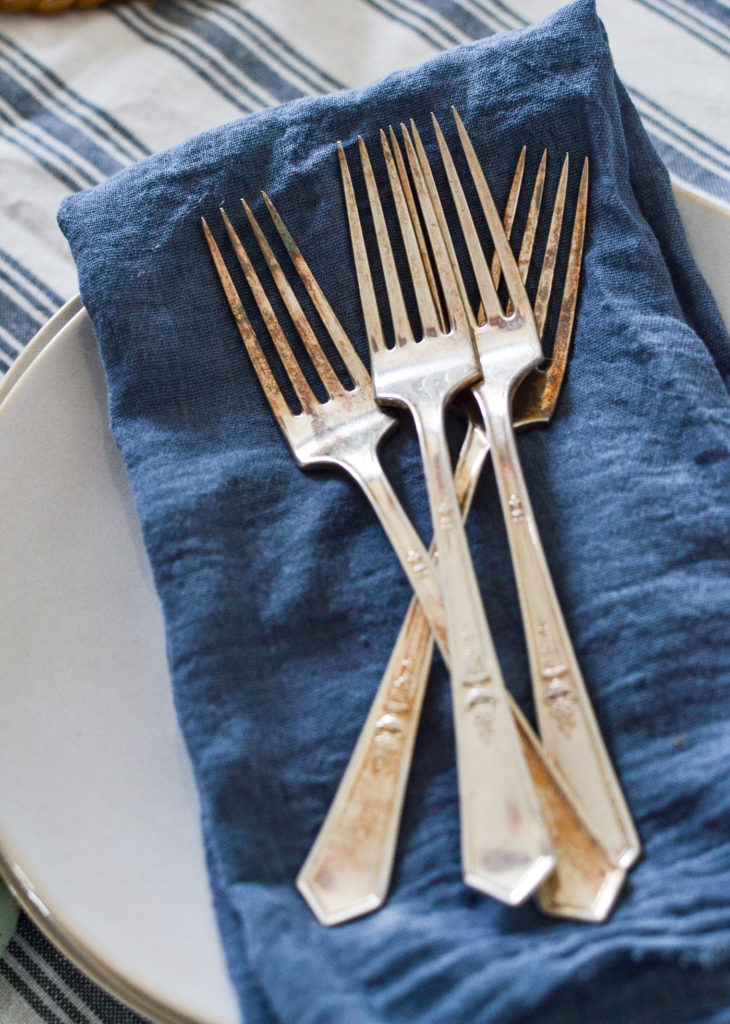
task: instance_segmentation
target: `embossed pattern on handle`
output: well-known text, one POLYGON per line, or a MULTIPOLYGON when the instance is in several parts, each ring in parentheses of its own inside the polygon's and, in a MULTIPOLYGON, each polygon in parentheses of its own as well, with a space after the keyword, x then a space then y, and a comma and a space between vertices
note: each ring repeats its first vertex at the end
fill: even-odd
MULTIPOLYGON (((506 391, 483 383, 474 391, 488 426, 492 449, 492 458, 513 562, 525 635, 539 729, 547 757, 561 770, 586 821, 619 867, 629 869, 640 853, 640 843, 631 815, 603 742, 558 601, 539 535, 519 460, 511 419, 509 400, 506 391)), ((484 365, 485 382, 488 378, 488 365, 484 365)))
POLYGON ((297 886, 320 921, 326 925, 334 925, 372 911, 381 906, 387 894, 397 842, 398 830, 433 650, 433 633, 420 605, 413 600, 349 764, 315 842, 297 877, 297 886))
POLYGON ((453 472, 445 437, 443 402, 423 394, 409 403, 419 438, 437 549, 449 645, 452 702, 456 739, 463 873, 468 884, 510 904, 522 902, 540 883, 555 864, 552 849, 522 753, 501 672, 487 622, 454 487, 453 472))
MULTIPOLYGON (((380 686, 336 795, 297 879, 297 886, 322 924, 334 925, 372 911, 382 905, 387 894, 414 745, 432 657, 433 637, 422 606, 413 598, 380 686)), ((537 739, 516 705, 511 701, 528 767, 556 855, 556 869, 538 890, 538 900, 545 911, 554 915, 595 922, 605 919, 624 881, 624 872, 614 866, 585 825, 562 784, 545 760, 537 739)), ((485 430, 470 419, 455 473, 455 487, 462 514, 466 520, 490 445, 485 430)), ((443 657, 448 664, 448 652, 442 647, 443 657)), ((429 556, 437 550, 432 543, 429 556)))

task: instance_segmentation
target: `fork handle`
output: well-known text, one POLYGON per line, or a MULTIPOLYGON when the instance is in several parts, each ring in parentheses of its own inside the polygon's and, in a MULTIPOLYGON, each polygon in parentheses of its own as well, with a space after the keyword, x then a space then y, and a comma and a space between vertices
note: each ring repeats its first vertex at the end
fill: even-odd
POLYGON ((519 741, 473 567, 454 484, 453 471, 444 430, 444 405, 426 392, 409 404, 419 438, 435 539, 439 553, 438 563, 447 627, 460 806, 462 865, 466 883, 511 905, 521 902, 536 888, 554 866, 553 853, 519 741))
POLYGON ((539 730, 548 758, 561 770, 586 821, 617 865, 627 870, 639 856, 640 842, 628 807, 604 744, 558 601, 540 539, 518 455, 511 419, 510 398, 507 389, 487 388, 483 384, 474 390, 488 429, 501 506, 509 542, 523 622, 539 730))
MULTIPOLYGON (((335 925, 379 908, 387 896, 407 782, 433 651, 433 636, 419 601, 414 596, 369 713, 336 794, 314 844, 296 879, 298 888, 322 924, 335 925)), ((589 832, 559 779, 548 765, 531 728, 513 702, 512 706, 529 769, 557 856, 556 869, 537 894, 543 909, 554 915, 594 921, 604 920, 623 881, 623 872, 613 866, 600 845, 589 832)), ((455 484, 462 514, 466 520, 489 448, 486 430, 470 421, 456 469, 455 484)))
POLYGON ((297 886, 322 925, 334 925, 376 910, 385 900, 389 886, 402 810, 434 646, 433 633, 417 601, 413 600, 343 778, 315 841, 297 877, 297 886))

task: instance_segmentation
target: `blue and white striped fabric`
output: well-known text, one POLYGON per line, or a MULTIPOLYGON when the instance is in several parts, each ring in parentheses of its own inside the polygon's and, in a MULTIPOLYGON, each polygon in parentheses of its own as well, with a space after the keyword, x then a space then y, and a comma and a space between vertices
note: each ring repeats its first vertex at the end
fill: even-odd
MULTIPOLYGON (((28 15, 0 15, 0 375, 6 370, 36 330, 76 291, 75 267, 54 219, 61 200, 70 192, 96 184, 125 165, 243 113, 309 93, 323 93, 368 82, 398 67, 419 63, 441 49, 533 22, 559 5, 553 0, 288 0, 159 0, 153 5, 133 3, 46 19, 28 15)), ((730 8, 727 0, 605 0, 597 5, 606 25, 617 66, 659 152, 676 180, 730 206, 730 8)), ((80 1024, 129 1024, 140 1019, 101 993, 61 957, 26 919, 0 964, 0 1020, 9 1024, 37 1024, 41 1021, 80 1024)))

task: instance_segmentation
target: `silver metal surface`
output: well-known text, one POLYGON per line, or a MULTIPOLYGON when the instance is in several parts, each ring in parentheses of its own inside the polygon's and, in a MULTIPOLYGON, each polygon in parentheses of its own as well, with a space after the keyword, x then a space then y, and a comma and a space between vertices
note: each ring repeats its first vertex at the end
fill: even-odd
POLYGON ((478 378, 479 370, 464 309, 443 239, 421 177, 410 158, 415 188, 451 322, 445 334, 429 286, 391 145, 383 132, 381 142, 420 317, 422 337, 417 340, 408 317, 378 191, 365 143, 360 139, 360 156, 386 284, 395 344, 387 347, 376 303, 352 185, 343 150, 339 149, 352 239, 371 354, 373 381, 378 400, 405 406, 414 418, 419 438, 439 560, 449 650, 459 785, 463 874, 468 884, 509 904, 519 903, 532 893, 554 867, 554 855, 525 760, 483 608, 463 526, 444 429, 444 411, 455 394, 478 378))
MULTIPOLYGON (((299 877, 299 885, 322 923, 335 924, 378 908, 386 898, 394 859, 398 829, 418 724, 433 652, 433 639, 424 610, 414 597, 369 714, 330 809, 299 877)), ((563 783, 545 761, 543 752, 528 723, 513 704, 524 751, 556 855, 556 869, 537 892, 540 906, 553 915, 598 922, 606 918, 623 884, 626 873, 612 863, 579 814, 563 783)), ((513 406, 516 428, 549 421, 556 407, 567 363, 577 296, 585 222, 586 188, 582 188, 571 237, 571 250, 549 365, 533 370, 518 387, 513 406)), ((461 507, 466 515, 490 447, 484 427, 471 421, 455 471, 455 484, 461 507)), ((556 200, 534 304, 535 320, 543 332, 554 268, 553 253, 559 241, 563 209, 560 194, 556 200)), ((535 237, 534 222, 539 214, 545 170, 544 156, 530 198, 530 212, 520 248, 519 264, 521 276, 526 278, 535 237)), ((522 149, 503 216, 508 238, 513 224, 524 171, 526 152, 522 149)), ((495 287, 499 284, 501 268, 496 253, 491 266, 495 287)), ((403 165, 395 136, 390 137, 400 177, 403 165)), ((430 258, 424 245, 418 243, 424 263, 430 258)), ((408 205, 413 219, 415 207, 408 205)))
MULTIPOLYGON (((298 886, 322 924, 335 924, 380 907, 387 893, 403 799, 432 650, 431 629, 448 660, 440 592, 431 585, 430 562, 423 562, 412 527, 396 502, 392 516, 406 520, 394 546, 422 603, 421 610, 415 602, 393 655, 345 777, 314 846, 298 877, 298 886)), ((549 885, 557 912, 593 920, 600 906, 610 906, 623 876, 611 866, 574 808, 557 774, 548 764, 528 724, 513 705, 527 761, 558 856, 558 867, 541 890, 541 903, 549 885)), ((219 250, 210 232, 206 231, 211 253, 240 331, 273 410, 287 438, 292 416, 259 346, 219 250)), ((271 202, 265 198, 275 225, 329 335, 335 339, 353 379, 366 386, 361 370, 366 373, 305 261, 271 202)), ((544 421, 552 414, 567 359, 570 336, 570 316, 562 317, 554 342, 553 359, 545 374, 552 382, 548 388, 540 383, 541 371, 535 371, 522 388, 533 382, 525 403, 525 420, 544 421)), ((467 444, 457 472, 457 488, 473 488, 488 448, 485 432, 477 428, 468 432, 473 441, 467 444)), ((510 226, 522 176, 523 158, 519 164, 505 217, 510 226)), ((277 338, 290 372, 296 377, 298 368, 291 360, 284 336, 277 338)), ((307 321, 290 296, 290 310, 307 321)), ((305 443, 306 457, 311 457, 311 443, 305 443)), ((270 255, 272 272, 281 272, 270 255)), ((271 325, 275 333, 279 323, 273 315, 271 325)), ((328 459, 332 452, 323 447, 323 458, 328 459)), ((304 437, 300 426, 295 443, 304 437)), ((265 252, 270 251, 259 229, 265 252)))
MULTIPOLYGON (((294 244, 296 265, 354 384, 349 390, 337 377, 254 216, 244 202, 249 221, 281 295, 312 362, 328 394, 324 403, 316 397, 292 350, 260 280, 239 237, 225 212, 221 213, 234 250, 301 408, 294 413, 285 399, 258 340, 218 246, 206 222, 202 221, 210 251, 241 335, 267 399, 300 467, 327 465, 342 468, 357 481, 369 499, 395 551, 408 554, 400 559, 410 583, 430 606, 440 608, 441 598, 436 574, 421 541, 402 508, 383 471, 377 453, 378 444, 395 425, 395 420, 376 405, 370 377, 294 244)), ((276 214, 274 221, 286 230, 276 214)))
MULTIPOLYGON (((548 756, 567 780, 584 817, 617 866, 628 870, 640 853, 640 843, 625 799, 605 748, 564 621, 541 544, 520 463, 512 427, 512 397, 517 385, 542 359, 540 333, 479 161, 458 113, 453 110, 457 130, 508 289, 513 310, 504 315, 451 153, 435 117, 434 128, 486 316, 482 323, 470 315, 471 331, 479 356, 483 378, 473 390, 487 426, 502 509, 510 545, 524 627, 540 733, 548 756)), ((583 170, 583 193, 587 187, 587 161, 583 170)), ((566 163, 561 188, 565 192, 566 163)), ((577 287, 577 278, 567 286, 577 287)))

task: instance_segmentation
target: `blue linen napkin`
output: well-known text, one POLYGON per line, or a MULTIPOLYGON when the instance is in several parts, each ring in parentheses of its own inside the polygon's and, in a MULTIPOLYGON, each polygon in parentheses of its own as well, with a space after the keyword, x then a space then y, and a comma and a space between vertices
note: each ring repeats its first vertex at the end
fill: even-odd
MULTIPOLYGON (((730 513, 730 340, 687 248, 666 176, 618 79, 592 1, 580 0, 535 27, 461 48, 363 89, 294 103, 248 116, 127 169, 103 185, 65 200, 59 216, 78 265, 81 293, 96 330, 108 379, 112 427, 131 479, 164 613, 176 704, 199 785, 211 884, 228 961, 246 1021, 331 1024, 537 1022, 717 1022, 730 1020, 730 697, 730 513), (574 155, 573 192, 583 154, 591 157, 591 196, 581 301, 568 380, 552 427, 523 434, 520 445, 543 540, 596 711, 638 824, 645 851, 611 920, 599 927, 548 920, 530 904, 511 910, 464 887, 460 873, 455 771, 447 680, 439 663, 432 673, 412 774, 390 898, 381 912, 333 930, 318 925, 292 884, 335 792, 410 598, 408 587, 364 498, 344 475, 302 473, 295 465, 248 362, 206 251, 199 216, 216 225, 221 202, 244 230, 238 197, 246 195, 267 225, 257 192, 268 190, 363 357, 366 353, 334 146, 339 137, 351 153, 359 132, 377 148, 377 128, 414 117, 433 151, 429 111, 447 125, 452 102, 460 110, 502 202, 520 147, 526 142, 532 172, 544 146, 551 156, 550 197, 564 151, 574 155)), ((470 525, 473 550, 506 679, 525 708, 530 709, 520 623, 494 488, 486 473, 470 525)), ((416 445, 406 426, 385 444, 387 461, 418 524, 429 532, 416 445)))

